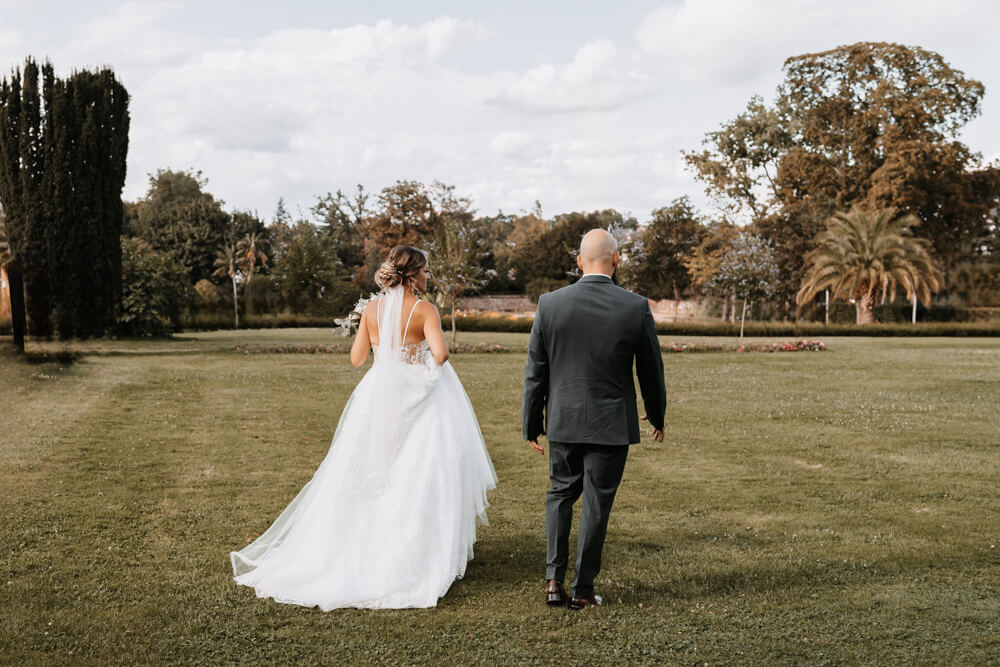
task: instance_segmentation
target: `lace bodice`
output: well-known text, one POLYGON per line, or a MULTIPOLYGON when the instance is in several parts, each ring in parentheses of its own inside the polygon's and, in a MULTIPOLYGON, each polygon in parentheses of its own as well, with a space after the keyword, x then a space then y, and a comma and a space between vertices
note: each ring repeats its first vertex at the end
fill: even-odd
MULTIPOLYGON (((426 339, 417 343, 399 345, 399 360, 410 365, 428 365, 429 346, 426 339)), ((405 325, 402 329, 402 335, 404 339, 409 329, 413 315, 420 301, 418 298, 411 308, 405 325)), ((377 306, 377 315, 380 333, 383 328, 382 307, 383 299, 380 299, 377 306)), ((378 344, 372 344, 372 350, 377 361, 380 353, 378 344)), ((397 330, 395 324, 390 324, 390 330, 397 330)))
MULTIPOLYGON (((427 365, 427 356, 430 350, 429 345, 426 340, 415 343, 404 345, 399 348, 400 360, 407 364, 416 365, 427 365)), ((372 349, 376 359, 378 356, 378 345, 373 344, 372 349)))

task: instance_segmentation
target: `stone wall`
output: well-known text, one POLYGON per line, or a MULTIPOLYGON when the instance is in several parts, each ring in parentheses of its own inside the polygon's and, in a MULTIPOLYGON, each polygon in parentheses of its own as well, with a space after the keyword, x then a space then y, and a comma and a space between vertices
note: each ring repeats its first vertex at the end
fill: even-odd
MULTIPOLYGON (((486 295, 460 298, 456 304, 458 309, 464 311, 492 312, 524 314, 533 314, 537 307, 528 297, 521 295, 486 295)), ((697 319, 699 310, 699 302, 695 300, 675 300, 666 299, 656 301, 650 300, 650 308, 655 320, 669 322, 697 319)))
POLYGON ((698 316, 699 306, 699 302, 695 300, 678 300, 665 299, 657 301, 650 300, 650 307, 655 321, 664 321, 669 322, 687 320, 695 320, 698 316))
POLYGON ((460 310, 469 311, 516 313, 534 313, 537 307, 526 295, 483 295, 458 298, 456 306, 460 310))

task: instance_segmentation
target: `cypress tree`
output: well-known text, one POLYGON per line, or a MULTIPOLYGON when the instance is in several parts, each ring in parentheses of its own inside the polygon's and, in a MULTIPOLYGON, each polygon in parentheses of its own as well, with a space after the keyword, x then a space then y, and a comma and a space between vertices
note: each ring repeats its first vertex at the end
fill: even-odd
POLYGON ((49 62, 41 67, 42 86, 39 91, 39 66, 28 58, 22 74, 16 72, 0 86, 0 199, 6 207, 15 262, 23 273, 31 334, 48 337, 57 329, 61 338, 101 335, 114 324, 121 291, 121 191, 124 184, 129 125, 128 94, 110 70, 74 72, 68 79, 57 79, 49 62))

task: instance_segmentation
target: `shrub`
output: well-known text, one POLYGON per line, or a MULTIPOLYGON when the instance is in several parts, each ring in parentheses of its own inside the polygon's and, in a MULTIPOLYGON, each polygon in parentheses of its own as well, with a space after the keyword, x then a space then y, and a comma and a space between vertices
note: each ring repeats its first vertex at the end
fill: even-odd
POLYGON ((180 318, 180 312, 191 296, 186 269, 173 255, 154 251, 146 242, 136 238, 121 238, 122 261, 122 295, 115 330, 118 335, 129 336, 160 336, 169 335, 172 322, 176 323, 180 318))
MULTIPOLYGON (((846 324, 833 324, 826 326, 821 322, 747 322, 745 336, 766 337, 871 336, 956 336, 961 337, 990 336, 1000 336, 1000 319, 987 322, 943 323, 895 323, 864 325, 846 324)), ((662 335, 707 336, 739 336, 739 324, 716 322, 712 323, 658 323, 657 332, 662 335)))

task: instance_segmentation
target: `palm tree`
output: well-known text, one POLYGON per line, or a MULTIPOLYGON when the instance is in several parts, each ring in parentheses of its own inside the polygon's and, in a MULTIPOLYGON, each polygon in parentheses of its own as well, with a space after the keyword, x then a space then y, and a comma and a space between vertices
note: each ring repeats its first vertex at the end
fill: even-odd
POLYGON ((217 269, 213 272, 212 276, 228 276, 232 282, 234 302, 234 328, 239 329, 237 285, 237 279, 241 265, 241 257, 236 247, 228 244, 218 251, 214 264, 217 269))
POLYGON ((245 304, 248 316, 251 312, 251 302, 250 285, 256 272, 258 262, 262 267, 266 267, 269 259, 262 249, 264 238, 260 233, 252 232, 244 236, 237 245, 237 251, 240 257, 240 261, 246 277, 244 286, 245 304))
POLYGON ((828 221, 826 230, 817 237, 818 246, 805 257, 808 269, 796 298, 799 309, 824 289, 830 289, 832 299, 853 299, 856 306, 856 323, 863 324, 873 323, 875 301, 895 300, 898 287, 902 287, 910 300, 915 296, 927 306, 932 292, 940 290, 942 275, 928 252, 929 243, 912 235, 911 228, 920 222, 913 214, 899 217, 892 208, 869 212, 856 207, 849 212, 839 212, 828 221))

